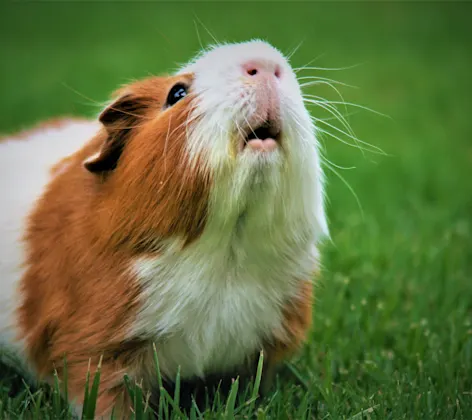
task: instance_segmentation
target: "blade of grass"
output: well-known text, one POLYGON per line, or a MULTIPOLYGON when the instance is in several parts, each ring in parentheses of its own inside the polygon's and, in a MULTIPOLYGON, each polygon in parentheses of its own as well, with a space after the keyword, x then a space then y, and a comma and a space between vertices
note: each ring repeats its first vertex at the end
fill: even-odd
MULTIPOLYGON (((23 378, 22 381, 22 382, 25 388, 26 392, 31 400, 33 401, 33 406, 34 404, 35 409, 37 409, 37 403, 35 402, 35 398, 33 394, 32 394, 29 386, 23 378)), ((40 391, 37 392, 41 392, 41 389, 40 391)), ((1 415, 1 410, 0 413, 1 415)))
POLYGON ((145 417, 143 418, 148 419, 151 415, 150 400, 152 395, 151 392, 147 392, 146 394, 146 398, 144 404, 144 411, 145 417))
POLYGON ((38 397, 36 402, 35 400, 35 409, 34 414, 35 412, 34 418, 36 419, 40 419, 41 403, 44 395, 41 389, 38 393, 38 397))
POLYGON ((167 403, 166 406, 171 405, 174 412, 180 414, 178 415, 183 415, 178 405, 176 405, 174 400, 165 388, 161 388, 160 391, 167 403))
POLYGON ((142 384, 139 384, 135 383, 134 388, 134 416, 135 420, 143 420, 144 418, 144 410, 143 399, 142 384))
POLYGON ((160 394, 159 397, 158 415, 158 418, 161 419, 163 418, 164 412, 164 402, 165 404, 164 398, 162 394, 160 394))
POLYGON ((129 395, 131 400, 134 401, 135 396, 134 393, 134 389, 132 385, 128 375, 125 374, 123 378, 125 386, 126 389, 129 395))
POLYGON ((309 387, 306 380, 304 379, 300 373, 295 367, 292 363, 288 362, 285 363, 286 366, 290 372, 295 378, 303 387, 305 391, 309 391, 309 387))
POLYGON ((204 417, 203 416, 196 403, 196 402, 192 396, 192 409, 195 409, 196 414, 198 414, 198 417, 200 418, 204 417))
MULTIPOLYGON (((221 399, 220 401, 221 393, 221 389, 222 381, 220 380, 216 389, 212 404, 212 410, 213 412, 218 411, 218 409, 221 405, 221 399)), ((210 404, 209 403, 208 399, 208 395, 206 395, 207 400, 206 401, 206 405, 210 404)))
POLYGON ((195 420, 197 419, 195 406, 193 404, 190 411, 189 419, 191 420, 195 420))
POLYGON ((53 376, 54 380, 53 393, 52 403, 54 415, 58 418, 61 418, 62 412, 61 406, 60 387, 58 375, 57 371, 55 368, 53 376))
POLYGON ((260 355, 258 362, 254 384, 252 393, 251 398, 252 402, 249 406, 249 411, 250 409, 251 413, 254 408, 255 402, 257 399, 259 395, 259 391, 261 382, 263 367, 264 359, 264 352, 262 351, 261 350, 260 355))
POLYGON ((86 377, 84 392, 83 406, 82 415, 81 419, 85 419, 84 414, 85 407, 89 406, 88 405, 89 397, 89 387, 90 375, 91 361, 89 358, 88 366, 87 370, 86 377))
POLYGON ((63 388, 62 392, 63 398, 65 404, 66 412, 66 418, 69 419, 70 417, 69 401, 68 394, 68 376, 67 361, 65 356, 64 355, 63 368, 63 388))
POLYGON ((157 351, 155 343, 153 343, 153 354, 155 366, 159 389, 163 388, 163 383, 161 374, 160 369, 157 353, 157 351))
POLYGON ((179 407, 180 401, 180 366, 178 366, 178 368, 176 376, 174 394, 174 402, 177 407, 179 407))
POLYGON ((94 419, 95 417, 96 403, 97 401, 99 388, 103 356, 101 356, 95 373, 94 378, 90 392, 88 396, 87 407, 84 406, 83 418, 87 420, 94 419))
POLYGON ((232 384, 230 392, 228 396, 227 403, 226 402, 225 417, 227 419, 233 419, 234 417, 234 413, 236 400, 239 386, 239 376, 232 384))

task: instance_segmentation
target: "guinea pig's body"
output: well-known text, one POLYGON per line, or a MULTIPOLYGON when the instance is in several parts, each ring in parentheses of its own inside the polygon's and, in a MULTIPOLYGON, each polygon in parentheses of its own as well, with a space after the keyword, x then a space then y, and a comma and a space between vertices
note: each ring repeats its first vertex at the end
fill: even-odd
POLYGON ((301 344, 311 323, 312 281, 318 266, 317 242, 327 231, 323 207, 322 180, 314 130, 292 70, 281 54, 263 41, 219 46, 203 54, 173 76, 146 79, 123 88, 95 122, 65 121, 0 142, 1 179, 0 250, 2 294, 0 342, 20 355, 36 375, 47 380, 56 368, 61 376, 64 356, 67 360, 68 394, 79 410, 89 362, 93 370, 102 357, 98 415, 108 415, 115 403, 128 410, 123 383, 123 373, 151 388, 156 382, 152 344, 156 347, 161 373, 171 382, 179 369, 182 380, 237 374, 247 370, 262 349, 270 365, 289 357, 301 344))

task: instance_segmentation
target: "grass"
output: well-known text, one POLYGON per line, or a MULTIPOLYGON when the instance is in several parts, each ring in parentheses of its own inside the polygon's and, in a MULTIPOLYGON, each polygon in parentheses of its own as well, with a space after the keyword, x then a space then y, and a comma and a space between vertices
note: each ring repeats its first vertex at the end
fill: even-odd
MULTIPOLYGON (((202 413, 192 411, 190 418, 308 418, 385 419, 415 418, 472 419, 472 136, 471 109, 472 39, 469 18, 472 8, 469 3, 387 2, 196 3, 102 2, 98 3, 14 2, 4 5, 0 18, 0 130, 7 133, 46 118, 66 114, 95 116, 109 92, 125 81, 172 69, 199 49, 199 36, 206 45, 212 38, 198 22, 200 18, 217 39, 234 41, 263 36, 287 53, 304 41, 291 60, 296 68, 314 59, 312 66, 333 68, 360 65, 343 71, 304 70, 299 73, 337 79, 360 88, 354 89, 337 84, 346 102, 362 104, 388 115, 390 119, 348 106, 349 122, 358 137, 386 151, 385 155, 361 151, 324 134, 322 138, 326 158, 336 165, 355 169, 335 169, 342 179, 327 167, 329 212, 332 241, 323 247, 324 271, 319 283, 313 329, 305 349, 294 359, 291 368, 303 381, 295 380, 295 374, 279 376, 272 396, 254 405, 250 389, 202 413), (359 199, 359 205, 343 178, 359 199)), ((41 387, 28 392, 15 372, 3 366, 0 371, 0 418, 58 419, 67 411, 55 388, 41 387)), ((309 86, 305 92, 337 101, 337 94, 327 85, 309 86)), ((311 114, 322 119, 329 114, 313 105, 311 114)), ((337 132, 320 122, 331 134, 337 132)), ((348 136, 340 139, 355 144, 348 136)), ((344 105, 335 104, 345 113, 344 105)))

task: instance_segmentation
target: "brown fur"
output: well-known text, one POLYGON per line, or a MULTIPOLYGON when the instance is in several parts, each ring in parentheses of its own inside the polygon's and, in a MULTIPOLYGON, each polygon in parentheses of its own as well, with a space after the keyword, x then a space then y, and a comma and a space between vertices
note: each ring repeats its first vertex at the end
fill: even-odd
POLYGON ((269 359, 271 363, 276 364, 293 355, 301 346, 305 340, 312 323, 313 293, 313 285, 312 281, 304 281, 301 285, 296 298, 286 304, 283 311, 284 317, 282 332, 276 332, 274 338, 274 342, 269 345, 268 352, 269 359))
MULTIPOLYGON (((130 351, 136 356, 148 350, 147 341, 136 341, 128 349, 124 344, 140 303, 140 287, 127 266, 134 255, 156 251, 158 239, 180 236, 185 244, 197 238, 204 227, 210 180, 208 176, 189 169, 185 148, 185 123, 192 98, 186 97, 169 109, 163 110, 168 91, 178 81, 189 81, 190 75, 165 78, 151 78, 125 88, 140 111, 130 119, 127 113, 118 113, 105 123, 105 127, 85 147, 55 167, 54 177, 30 216, 25 238, 27 254, 26 273, 21 282, 22 302, 17 314, 22 336, 26 342, 28 355, 41 376, 48 378, 56 367, 61 375, 64 357, 67 357, 69 395, 80 402, 83 396, 86 374, 90 361, 92 374, 102 356, 100 396, 97 408, 98 414, 108 413, 115 401, 124 398, 122 375, 129 366, 130 351), (130 121, 134 126, 127 133, 123 150, 115 169, 102 173, 92 173, 84 168, 84 161, 97 154, 102 154, 119 133, 131 128, 130 121)), ((115 106, 120 107, 119 98, 115 106)))
POLYGON ((286 303, 283 309, 284 318, 281 330, 274 332, 273 339, 264 345, 266 354, 261 385, 261 393, 266 395, 272 387, 277 368, 283 361, 288 359, 294 355, 301 347, 305 341, 312 324, 313 296, 313 285, 312 281, 306 281, 301 284, 297 297, 291 301, 286 303))

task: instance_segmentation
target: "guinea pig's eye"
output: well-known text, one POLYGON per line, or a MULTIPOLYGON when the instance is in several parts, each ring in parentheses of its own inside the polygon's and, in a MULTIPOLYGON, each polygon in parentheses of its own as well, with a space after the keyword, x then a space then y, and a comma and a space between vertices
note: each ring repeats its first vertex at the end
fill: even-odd
POLYGON ((181 99, 186 96, 187 92, 187 88, 185 85, 181 84, 175 84, 171 89, 168 95, 167 100, 167 105, 170 106, 174 105, 176 103, 181 99))

